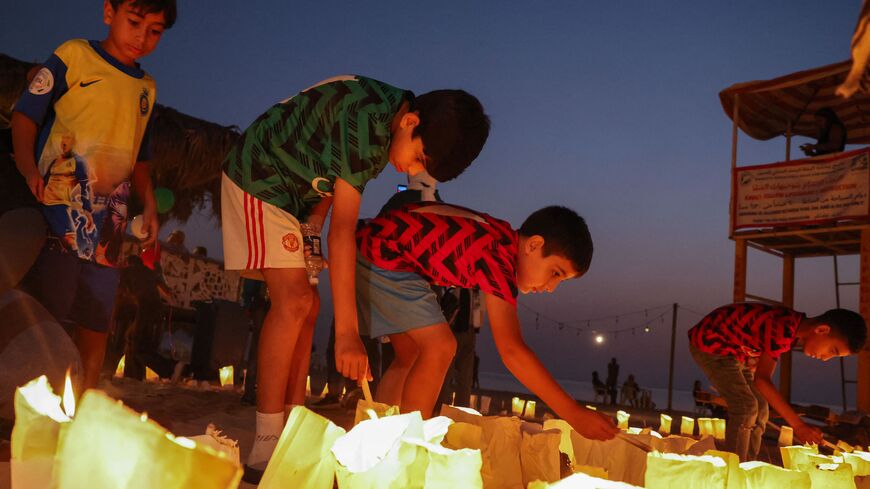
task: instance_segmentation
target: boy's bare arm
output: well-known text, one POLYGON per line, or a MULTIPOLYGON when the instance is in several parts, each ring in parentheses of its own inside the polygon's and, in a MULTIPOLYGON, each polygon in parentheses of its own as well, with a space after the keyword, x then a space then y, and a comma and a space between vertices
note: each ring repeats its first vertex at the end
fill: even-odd
POLYGON ((359 381, 368 371, 367 355, 359 335, 355 291, 355 271, 356 251, 355 232, 361 196, 357 190, 344 180, 337 179, 334 188, 333 212, 328 237, 330 283, 333 297, 336 334, 335 351, 336 367, 344 376, 359 381))
POLYGON ((613 438, 618 431, 612 420, 608 417, 582 407, 562 389, 522 338, 516 307, 491 294, 484 294, 493 335, 500 357, 510 372, 525 386, 537 395, 563 419, 569 423, 579 433, 587 438, 603 440, 613 438))
POLYGON ((762 354, 757 365, 754 381, 757 388, 769 403, 786 421, 793 429, 798 438, 803 442, 819 444, 822 440, 822 433, 818 428, 805 424, 779 392, 771 379, 776 367, 777 360, 766 354, 762 354))
POLYGON ((38 128, 35 122, 25 115, 19 112, 13 112, 11 123, 16 167, 23 177, 31 191, 38 201, 43 202, 44 182, 38 170, 35 159, 35 144, 38 128))
POLYGON ((157 215, 156 204, 154 196, 150 170, 151 166, 149 162, 143 161, 138 161, 134 167, 132 177, 132 185, 137 196, 143 203, 143 229, 148 230, 148 236, 142 243, 142 249, 150 247, 156 242, 159 231, 159 221, 157 215))

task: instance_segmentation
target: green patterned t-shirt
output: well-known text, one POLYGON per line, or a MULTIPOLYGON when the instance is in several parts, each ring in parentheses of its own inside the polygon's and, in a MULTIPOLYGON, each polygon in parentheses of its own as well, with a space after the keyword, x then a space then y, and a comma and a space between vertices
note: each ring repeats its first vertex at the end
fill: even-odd
POLYGON ((323 197, 332 195, 336 178, 344 179, 361 193, 368 181, 376 177, 388 163, 391 122, 404 101, 413 98, 412 93, 363 76, 345 76, 328 79, 270 108, 248 127, 224 160, 223 171, 245 192, 282 209, 303 220, 323 197))

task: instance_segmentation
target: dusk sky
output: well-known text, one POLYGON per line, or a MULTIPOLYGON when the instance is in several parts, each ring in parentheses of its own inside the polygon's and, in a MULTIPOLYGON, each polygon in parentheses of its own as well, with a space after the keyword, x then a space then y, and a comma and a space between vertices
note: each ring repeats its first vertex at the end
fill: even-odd
MULTIPOLYGON (((479 158, 459 179, 439 187, 443 199, 509 220, 517 228, 532 211, 549 204, 567 205, 586 217, 595 243, 595 255, 588 275, 560 287, 554 294, 520 297, 520 303, 566 323, 655 308, 655 316, 673 301, 702 314, 731 300, 734 246, 727 236, 731 123, 719 104, 718 92, 734 83, 774 77, 847 59, 860 1, 820 2, 803 0, 509 2, 505 1, 359 2, 180 0, 178 21, 141 65, 157 79, 159 102, 200 118, 242 128, 273 104, 329 76, 350 73, 363 74, 418 93, 441 88, 463 88, 479 97, 492 119, 492 132, 479 158)), ((537 331, 534 314, 521 307, 525 338, 559 378, 586 381, 614 355, 622 363, 621 377, 634 372, 641 386, 667 387, 670 314, 649 333, 609 335, 604 345, 595 345, 589 332, 560 331, 543 318, 537 331)), ((29 61, 44 61, 60 43, 72 38, 104 39, 101 1, 9 2, 0 19, 0 52, 29 61)), ((831 258, 797 261, 796 309, 815 315, 835 306, 831 258)), ((822 364, 800 355, 795 362, 794 400, 840 405, 839 364, 822 364)), ((781 267, 778 258, 750 252, 748 292, 775 298, 780 297, 781 267)), ((701 316, 680 310, 677 341, 677 388, 688 389, 700 374, 689 357, 685 333, 701 316)), ((785 139, 757 142, 740 133, 740 165, 781 161, 785 155, 785 139)), ((372 216, 405 178, 389 166, 364 194, 361 216, 372 216)), ((187 224, 188 246, 207 245, 212 257, 223 257, 216 222, 205 217, 187 224)), ((478 341, 483 371, 504 371, 487 332, 478 341)), ((643 313, 615 321, 591 321, 591 329, 605 331, 645 324, 643 313)), ((317 339, 319 353, 332 315, 330 300, 324 298, 317 339)), ((857 258, 841 259, 841 277, 847 281, 858 280, 857 258)), ((857 287, 843 291, 845 307, 857 308, 857 287)), ((853 378, 856 361, 849 359, 846 367, 853 378)), ((792 155, 807 139, 795 138, 792 155)), ((328 279, 320 287, 327 297, 328 279)))

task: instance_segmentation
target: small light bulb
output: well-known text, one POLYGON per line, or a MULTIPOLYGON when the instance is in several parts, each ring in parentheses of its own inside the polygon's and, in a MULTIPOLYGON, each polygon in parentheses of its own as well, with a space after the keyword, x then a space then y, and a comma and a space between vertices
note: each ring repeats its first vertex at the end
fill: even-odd
POLYGON ((604 342, 604 336, 599 334, 600 335, 596 335, 595 340, 596 343, 600 344, 604 342))

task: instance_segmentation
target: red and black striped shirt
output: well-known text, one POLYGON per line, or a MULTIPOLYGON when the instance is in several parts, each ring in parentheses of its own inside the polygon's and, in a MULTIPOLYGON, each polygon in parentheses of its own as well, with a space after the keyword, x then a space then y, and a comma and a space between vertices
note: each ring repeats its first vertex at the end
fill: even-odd
POLYGON ((749 359, 757 357, 764 353, 776 358, 793 347, 798 326, 806 315, 784 306, 778 306, 761 303, 736 303, 717 308, 705 317, 688 332, 690 343, 703 352, 716 355, 730 355, 745 363, 749 359))
POLYGON ((496 296, 512 304, 517 304, 516 268, 518 249, 518 234, 508 223, 488 215, 458 206, 435 202, 422 202, 405 205, 373 219, 357 231, 357 242, 360 255, 381 269, 416 273, 434 285, 468 288, 478 287, 482 292, 496 296))

